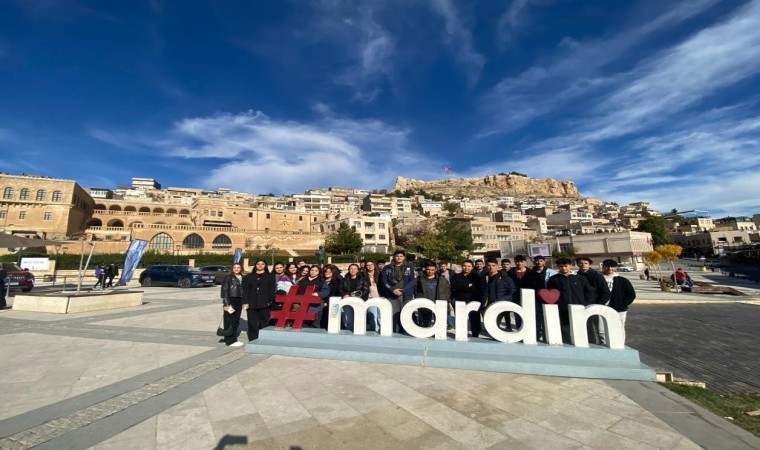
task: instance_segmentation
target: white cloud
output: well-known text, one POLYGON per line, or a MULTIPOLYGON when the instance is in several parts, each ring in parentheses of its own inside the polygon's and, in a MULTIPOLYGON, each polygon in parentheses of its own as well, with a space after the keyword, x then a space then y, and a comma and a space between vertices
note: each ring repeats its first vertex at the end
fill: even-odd
POLYGON ((441 162, 419 155, 410 148, 409 129, 394 127, 377 120, 357 120, 337 118, 324 118, 312 123, 273 120, 261 112, 250 111, 242 114, 220 114, 215 116, 185 119, 175 124, 169 138, 158 143, 158 147, 184 158, 214 158, 226 160, 221 165, 209 167, 209 176, 201 182, 209 188, 226 187, 248 192, 264 192, 285 193, 298 192, 311 187, 348 186, 363 188, 390 188, 397 175, 416 177, 430 177, 442 166, 441 162))
POLYGON ((566 38, 561 41, 555 53, 546 57, 545 62, 534 65, 517 76, 504 78, 485 95, 481 102, 481 114, 488 119, 484 128, 478 135, 482 137, 516 130, 539 118, 587 96, 597 95, 628 81, 629 77, 605 76, 603 69, 609 64, 627 56, 628 51, 660 32, 669 31, 678 24, 705 11, 715 4, 718 0, 694 0, 676 4, 664 12, 660 12, 643 23, 637 22, 611 36, 593 41, 581 42, 566 38))
POLYGON ((451 0, 431 0, 431 8, 444 19, 445 25, 444 39, 452 50, 456 61, 465 69, 469 86, 474 86, 478 81, 485 62, 484 56, 475 50, 472 36, 469 30, 463 25, 455 6, 451 0))

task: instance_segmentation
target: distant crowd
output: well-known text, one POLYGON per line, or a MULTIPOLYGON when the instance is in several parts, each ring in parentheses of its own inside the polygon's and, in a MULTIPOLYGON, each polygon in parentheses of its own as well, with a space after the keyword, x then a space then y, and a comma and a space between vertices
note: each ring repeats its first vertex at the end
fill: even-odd
MULTIPOLYGON (((577 258, 578 270, 574 273, 571 259, 556 259, 557 270, 547 267, 544 256, 532 257, 532 267, 528 266, 528 258, 519 254, 512 259, 463 260, 460 271, 454 271, 448 261, 425 260, 417 267, 406 260, 406 253, 400 249, 394 253, 391 261, 362 261, 349 265, 345 273, 332 264, 307 265, 305 261, 274 264, 271 270, 265 260, 256 261, 251 272, 244 275, 240 264, 235 264, 222 283, 221 292, 224 313, 223 320, 225 335, 219 340, 229 346, 242 346, 236 335, 242 311, 246 311, 248 341, 258 339, 260 329, 270 325, 270 311, 279 305, 274 302, 276 295, 288 292, 292 286, 298 286, 302 295, 310 285, 315 287, 314 295, 322 299, 322 304, 313 309, 317 318, 307 326, 327 329, 327 315, 324 311, 331 297, 387 298, 393 306, 393 333, 404 333, 400 318, 400 312, 405 303, 416 298, 449 301, 448 327, 453 325, 454 302, 479 302, 479 309, 468 314, 468 330, 474 338, 483 334, 482 315, 486 307, 495 302, 508 301, 522 305, 522 289, 535 291, 536 330, 538 342, 545 342, 542 303, 539 291, 543 289, 559 290, 559 310, 564 342, 570 342, 568 304, 586 305, 599 304, 610 306, 619 313, 624 327, 628 308, 636 296, 633 286, 626 278, 617 274, 618 261, 610 259, 603 261, 601 273, 592 268, 593 261, 588 258, 577 258)), ((607 344, 602 318, 594 317, 587 322, 589 342, 598 345, 607 344)), ((519 330, 522 325, 522 317, 513 313, 504 313, 496 320, 505 331, 519 330)), ((419 309, 413 319, 418 326, 427 327, 439 320, 429 309, 419 309)), ((367 330, 380 332, 380 311, 376 306, 367 309, 367 330)), ((353 330, 353 310, 348 307, 343 309, 342 324, 343 329, 353 330)))

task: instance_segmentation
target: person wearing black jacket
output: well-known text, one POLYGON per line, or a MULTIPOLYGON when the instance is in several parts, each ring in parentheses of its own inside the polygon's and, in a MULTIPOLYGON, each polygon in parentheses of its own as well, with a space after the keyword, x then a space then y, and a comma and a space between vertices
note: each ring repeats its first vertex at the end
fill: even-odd
MULTIPOLYGON (((415 298, 423 298, 435 301, 438 300, 444 300, 450 303, 451 297, 451 291, 450 284, 444 275, 437 273, 437 269, 434 261, 427 261, 422 265, 423 274, 417 278, 417 284, 415 290, 415 298)), ((418 312, 419 321, 418 325, 422 327, 427 327, 431 326, 433 313, 428 309, 419 309, 418 312)), ((444 320, 440 317, 436 317, 436 320, 444 320)))
MULTIPOLYGON (((357 297, 366 301, 368 299, 369 289, 368 279, 360 273, 360 267, 356 264, 350 264, 348 268, 348 273, 341 281, 341 297, 357 297)), ((342 319, 344 329, 353 331, 354 325, 354 313, 353 308, 348 307, 343 310, 342 319)), ((367 321, 368 325, 371 322, 367 321)))
POLYGON ((242 266, 238 263, 234 263, 230 272, 223 280, 221 286, 221 297, 223 301, 224 319, 224 329, 228 331, 231 327, 233 331, 230 335, 223 337, 223 342, 228 346, 242 346, 244 343, 237 341, 237 331, 242 310, 242 292, 243 294, 242 283, 243 279, 242 272, 242 266))
MULTIPOLYGON (((626 278, 617 274, 618 263, 614 260, 609 259, 602 262, 603 270, 603 275, 607 284, 611 291, 611 297, 608 305, 617 311, 621 319, 621 324, 623 332, 623 343, 625 340, 625 324, 628 308, 636 297, 636 293, 630 281, 626 278)), ((603 329, 601 329, 602 337, 604 337, 603 329)))
POLYGON ((550 278, 547 285, 547 289, 556 289, 560 291, 560 298, 558 305, 563 338, 563 342, 570 342, 569 325, 569 305, 576 304, 587 306, 595 303, 595 293, 593 288, 583 276, 573 274, 571 268, 571 260, 565 258, 561 258, 556 261, 558 273, 550 278))
MULTIPOLYGON (((451 280, 451 284, 452 298, 454 302, 461 301, 466 303, 473 302, 482 303, 484 297, 482 280, 474 269, 474 263, 470 260, 465 260, 462 264, 462 272, 455 274, 451 280)), ((473 337, 478 337, 482 329, 482 323, 479 310, 469 312, 469 317, 470 329, 473 337)))
MULTIPOLYGON (((513 301, 522 306, 522 289, 534 290, 536 327, 536 334, 539 341, 543 340, 543 314, 542 303, 538 296, 538 291, 544 287, 544 280, 542 275, 527 268, 527 259, 522 255, 515 255, 514 260, 515 266, 507 271, 507 275, 511 278, 515 285, 516 291, 513 301)), ((517 327, 520 328, 522 322, 518 316, 516 320, 517 327)))
POLYGON ((7 308, 6 296, 7 290, 6 282, 7 274, 6 270, 0 265, 0 310, 7 308))
MULTIPOLYGON (((595 298, 594 303, 604 305, 608 304, 610 300, 610 291, 602 274, 591 268, 593 261, 585 257, 576 258, 578 268, 577 274, 584 277, 594 289, 595 298)), ((600 331, 600 317, 597 317, 587 322, 589 338, 589 342, 602 346, 603 340, 600 331)))
POLYGON ((257 260, 254 266, 254 271, 244 276, 242 280, 242 308, 247 311, 248 329, 247 333, 249 341, 253 341, 258 339, 260 329, 264 328, 268 325, 270 309, 274 301, 277 289, 277 285, 275 277, 273 273, 269 272, 266 262, 263 260, 257 260))

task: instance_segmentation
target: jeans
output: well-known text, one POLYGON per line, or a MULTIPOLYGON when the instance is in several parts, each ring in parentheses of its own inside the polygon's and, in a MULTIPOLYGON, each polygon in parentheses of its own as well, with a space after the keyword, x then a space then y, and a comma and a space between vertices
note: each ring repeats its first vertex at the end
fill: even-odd
MULTIPOLYGON (((379 333, 380 329, 380 309, 374 306, 367 309, 366 328, 367 331, 374 331, 379 333)), ((342 323, 344 329, 354 331, 354 309, 350 307, 345 307, 342 312, 342 323)))

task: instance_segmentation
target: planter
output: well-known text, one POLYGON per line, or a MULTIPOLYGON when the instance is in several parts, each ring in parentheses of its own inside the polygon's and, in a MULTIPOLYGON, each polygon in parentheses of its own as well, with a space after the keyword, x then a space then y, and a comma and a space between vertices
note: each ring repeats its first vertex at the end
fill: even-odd
POLYGON ((15 296, 13 304, 13 311, 25 311, 44 312, 64 314, 133 307, 142 305, 143 291, 122 290, 96 294, 88 293, 48 293, 34 295, 20 294, 15 296))

